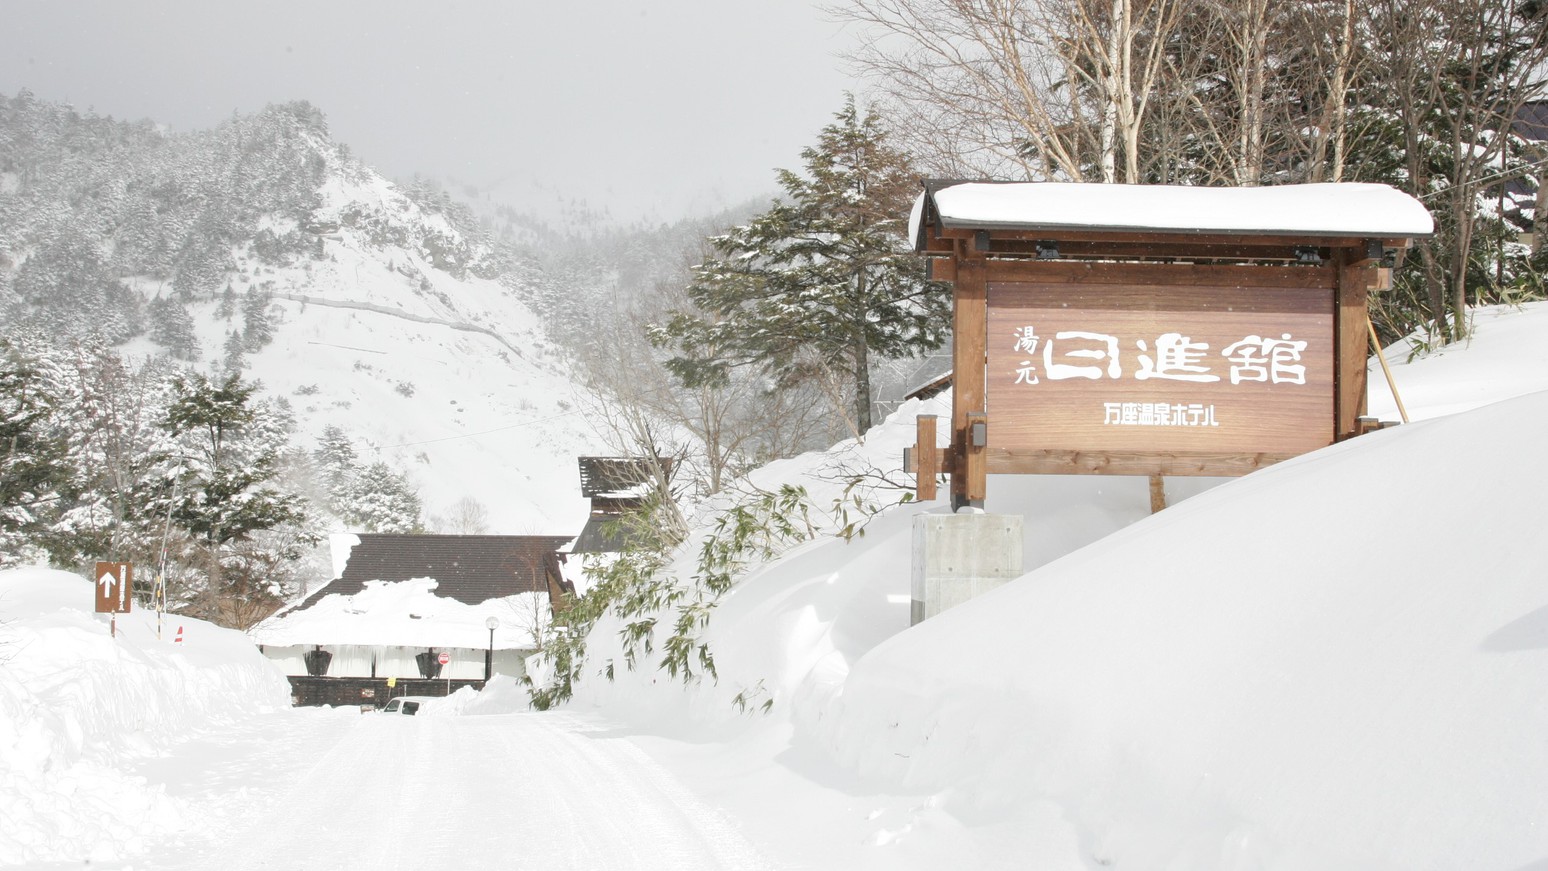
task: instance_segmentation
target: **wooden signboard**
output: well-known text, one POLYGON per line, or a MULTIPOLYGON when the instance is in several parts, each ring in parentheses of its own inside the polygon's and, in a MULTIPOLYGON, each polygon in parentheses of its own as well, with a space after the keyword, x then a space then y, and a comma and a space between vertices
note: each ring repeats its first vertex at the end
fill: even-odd
POLYGON ((951 447, 936 454, 933 422, 919 421, 918 444, 905 462, 917 474, 919 499, 934 496, 933 472, 950 475, 953 507, 982 504, 988 474, 1109 474, 1164 475, 1239 475, 1364 432, 1368 322, 1365 302, 1382 266, 1433 226, 1421 203, 1380 185, 1313 185, 1250 189, 1165 188, 1157 186, 928 182, 911 221, 917 250, 931 257, 932 276, 954 286, 951 447))
POLYGON ((1187 288, 1144 285, 1156 267, 1081 269, 1081 283, 1002 283, 988 285, 986 411, 995 423, 988 432, 989 472, 1004 463, 997 458, 1034 451, 1187 452, 1295 455, 1333 442, 1333 301, 1330 270, 1284 269, 1253 274, 1253 287, 1241 287, 1230 269, 1196 269, 1187 288))
POLYGON ((95 594, 95 613, 130 613, 132 602, 133 572, 131 563, 107 562, 96 562, 94 576, 95 594))

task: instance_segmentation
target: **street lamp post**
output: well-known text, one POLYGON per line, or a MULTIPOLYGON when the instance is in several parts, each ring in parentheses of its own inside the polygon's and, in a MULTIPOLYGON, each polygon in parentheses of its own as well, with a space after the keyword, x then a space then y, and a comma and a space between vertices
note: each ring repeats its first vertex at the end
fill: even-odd
POLYGON ((489 631, 489 646, 486 652, 486 674, 485 679, 486 683, 492 679, 492 661, 494 637, 494 631, 499 625, 498 617, 491 616, 486 619, 485 624, 489 631))

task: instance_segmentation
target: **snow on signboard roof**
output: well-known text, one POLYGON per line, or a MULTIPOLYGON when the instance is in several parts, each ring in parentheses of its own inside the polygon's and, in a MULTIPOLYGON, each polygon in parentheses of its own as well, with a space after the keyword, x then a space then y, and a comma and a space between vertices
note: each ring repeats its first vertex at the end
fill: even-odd
POLYGON ((945 228, 1053 230, 1107 230, 1140 232, 1393 237, 1427 236, 1434 232, 1433 219, 1420 201, 1385 184, 1333 183, 1227 188, 1183 186, 1040 182, 1007 183, 965 182, 941 186, 931 185, 917 199, 910 218, 910 237, 920 249, 927 206, 945 228))

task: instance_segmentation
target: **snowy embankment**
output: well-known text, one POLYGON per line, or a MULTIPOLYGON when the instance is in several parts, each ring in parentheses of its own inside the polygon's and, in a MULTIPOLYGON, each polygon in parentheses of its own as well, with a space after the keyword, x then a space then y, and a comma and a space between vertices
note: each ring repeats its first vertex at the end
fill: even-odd
MULTIPOLYGON (((950 855, 964 867, 1266 869, 1548 868, 1548 705, 1548 573, 1539 538, 1548 460, 1537 441, 1548 425, 1542 348, 1548 347, 1548 306, 1479 311, 1473 341, 1395 367, 1414 424, 1372 434, 1233 481, 1168 481, 1173 507, 1148 517, 1143 479, 992 477, 988 510, 1024 514, 1028 575, 917 627, 907 628, 911 516, 942 505, 904 506, 876 519, 859 542, 814 541, 748 578, 722 603, 708 632, 721 682, 689 693, 689 716, 650 665, 611 684, 589 676, 577 701, 669 736, 715 736, 748 768, 787 769, 783 782, 843 784, 833 809, 853 808, 857 794, 877 810, 797 858, 825 855, 855 867, 926 868, 950 855), (774 705, 768 718, 738 718, 729 701, 738 691, 774 705)), ((909 407, 845 456, 887 468, 911 436, 913 414, 941 409, 909 407)), ((810 477, 833 456, 804 458, 777 471, 786 481, 810 477)), ((1395 420, 1378 368, 1373 366, 1373 413, 1395 420)), ((749 809, 760 804, 730 781, 717 787, 749 809)), ((601 627, 594 656, 605 661, 609 627, 601 627)))
POLYGON ((135 764, 201 732, 290 702, 288 684, 243 634, 182 617, 167 620, 164 642, 157 640, 154 612, 119 614, 116 638, 110 637, 107 616, 93 614, 93 586, 79 575, 43 569, 0 571, 0 821, 0 865, 53 861, 108 861, 138 852, 145 841, 179 826, 188 811, 157 787, 127 773, 135 764), (183 627, 184 642, 172 644, 177 627, 183 627))

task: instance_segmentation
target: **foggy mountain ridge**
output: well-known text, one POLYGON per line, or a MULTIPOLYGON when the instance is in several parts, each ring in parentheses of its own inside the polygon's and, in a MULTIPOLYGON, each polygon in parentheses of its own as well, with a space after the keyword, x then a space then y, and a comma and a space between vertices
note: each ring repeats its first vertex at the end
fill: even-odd
POLYGON ((597 400, 572 382, 567 354, 550 337, 549 322, 568 317, 559 307, 582 304, 576 294, 549 289, 551 268, 492 238, 471 211, 428 182, 393 185, 330 138, 322 112, 304 102, 273 106, 204 131, 171 134, 149 122, 121 122, 35 99, 26 92, 0 99, 0 313, 6 330, 27 326, 63 338, 110 342, 126 357, 166 354, 206 372, 241 370, 271 394, 288 398, 298 422, 297 444, 308 449, 326 426, 339 426, 372 453, 408 473, 431 515, 469 497, 489 508, 490 533, 574 533, 584 519, 574 456, 604 450, 582 411, 597 400))

